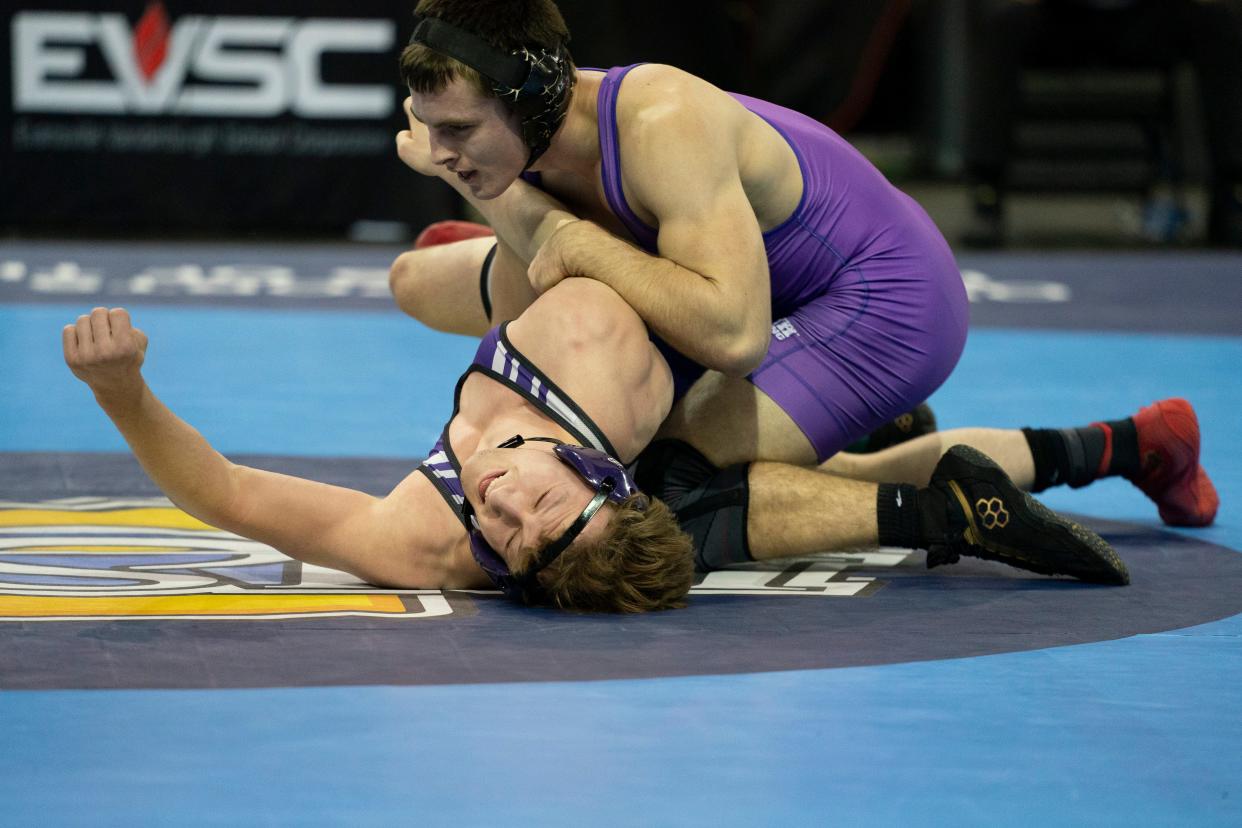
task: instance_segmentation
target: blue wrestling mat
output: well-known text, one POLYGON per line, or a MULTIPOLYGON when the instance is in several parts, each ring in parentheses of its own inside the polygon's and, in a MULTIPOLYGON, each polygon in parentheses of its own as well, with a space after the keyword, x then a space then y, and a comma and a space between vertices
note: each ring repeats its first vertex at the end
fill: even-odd
POLYGON ((381 591, 194 522, 160 497, 60 356, 59 327, 95 304, 125 305, 151 337, 146 376, 158 395, 225 453, 242 462, 382 493, 416 466, 450 412, 452 384, 474 350, 470 340, 429 332, 390 309, 385 275, 396 250, 356 246, 0 244, 0 708, 0 803, 12 824, 543 824, 556 825, 1015 824, 1236 825, 1242 822, 1242 548, 1238 365, 1242 356, 1242 256, 1206 254, 1020 254, 962 257, 975 324, 961 365, 932 401, 942 426, 1072 425, 1125 415, 1158 397, 1187 396, 1200 412, 1206 464, 1223 500, 1216 526, 1195 532, 1161 527, 1153 506, 1124 480, 1042 496, 1102 532, 1131 567, 1131 588, 1096 588, 974 561, 926 572, 921 555, 890 551, 790 561, 770 569, 712 573, 694 587, 689 609, 634 618, 580 616, 514 607, 490 592, 381 591))

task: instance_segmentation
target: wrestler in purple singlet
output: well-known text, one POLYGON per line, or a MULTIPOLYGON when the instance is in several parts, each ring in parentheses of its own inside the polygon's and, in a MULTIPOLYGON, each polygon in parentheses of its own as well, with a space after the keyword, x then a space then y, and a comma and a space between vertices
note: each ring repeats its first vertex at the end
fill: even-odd
MULTIPOLYGON (((467 379, 475 373, 480 373, 512 390, 543 414, 569 432, 579 445, 597 449, 617 458, 617 452, 607 437, 584 410, 579 406, 510 341, 507 334, 508 322, 492 329, 482 338, 471 365, 460 378, 455 388, 453 412, 439 439, 419 468, 432 483, 468 533, 473 529, 462 511, 465 496, 460 479, 461 464, 449 438, 450 426, 460 410, 461 393, 467 379)), ((471 552, 488 576, 499 585, 493 566, 486 562, 489 556, 498 558, 479 533, 471 534, 471 552)))
MULTIPOLYGON (((771 281, 773 329, 768 355, 749 379, 785 410, 808 437, 821 461, 927 398, 951 373, 965 344, 969 307, 959 269, 945 240, 920 205, 890 184, 864 157, 828 127, 799 113, 748 96, 732 95, 749 110, 764 119, 786 139, 798 157, 804 184, 800 205, 786 221, 764 234, 771 281)), ((657 255, 657 233, 632 212, 623 196, 615 111, 618 92, 630 65, 607 71, 598 96, 603 181, 608 204, 642 248, 657 255)), ((674 372, 675 394, 679 399, 705 369, 657 341, 674 372)))

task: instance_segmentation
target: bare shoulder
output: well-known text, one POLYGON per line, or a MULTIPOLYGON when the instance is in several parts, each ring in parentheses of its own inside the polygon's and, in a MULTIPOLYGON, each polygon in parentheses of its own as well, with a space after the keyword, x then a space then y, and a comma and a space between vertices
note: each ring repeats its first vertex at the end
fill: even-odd
POLYGON ((652 348, 645 325, 628 303, 609 286, 593 279, 576 277, 565 279, 541 296, 507 331, 512 343, 593 416, 609 432, 593 402, 603 408, 614 404, 607 396, 613 388, 601 379, 620 380, 621 366, 642 363, 652 348))
POLYGON ((547 363, 560 360, 566 354, 578 351, 585 345, 613 340, 619 336, 645 336, 645 328, 640 318, 618 293, 602 282, 587 278, 567 278, 541 296, 516 320, 509 324, 507 333, 514 345, 533 359, 547 363))
POLYGON ((702 79, 671 66, 645 65, 632 70, 622 85, 617 104, 617 130, 623 182, 632 207, 660 219, 696 200, 706 202, 715 198, 718 191, 738 178, 740 151, 750 113, 730 95, 702 79))
POLYGON ((727 93, 702 78, 673 66, 662 64, 642 64, 625 75, 618 101, 619 106, 631 107, 673 102, 683 103, 710 103, 718 96, 728 97, 727 93))
POLYGON ((458 518, 448 506, 432 482, 417 468, 375 505, 373 520, 384 527, 382 542, 377 545, 382 551, 383 559, 374 561, 374 574, 367 580, 389 586, 408 588, 458 588, 486 585, 486 578, 470 558, 466 534, 458 518))
POLYGON ((618 127, 623 135, 635 135, 651 129, 681 128, 695 130, 707 125, 720 126, 743 115, 744 111, 729 94, 705 80, 678 68, 662 64, 644 64, 633 69, 626 76, 617 99, 618 127))
POLYGON ((671 372, 650 339, 644 323, 626 301, 609 286, 589 278, 566 278, 545 293, 507 330, 513 345, 531 360, 564 395, 579 406, 610 441, 622 459, 631 460, 648 441, 671 407, 672 385, 671 372))

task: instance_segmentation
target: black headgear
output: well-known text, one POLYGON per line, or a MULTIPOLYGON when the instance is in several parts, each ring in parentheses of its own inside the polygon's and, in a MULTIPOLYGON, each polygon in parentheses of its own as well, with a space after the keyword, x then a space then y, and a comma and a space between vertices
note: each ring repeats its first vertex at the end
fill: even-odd
POLYGON ((420 44, 453 58, 474 69, 493 82, 492 90, 520 117, 523 138, 531 151, 525 167, 530 167, 547 149, 554 134, 565 118, 575 77, 565 42, 552 49, 533 44, 505 53, 472 34, 436 18, 426 17, 419 20, 409 42, 420 44))

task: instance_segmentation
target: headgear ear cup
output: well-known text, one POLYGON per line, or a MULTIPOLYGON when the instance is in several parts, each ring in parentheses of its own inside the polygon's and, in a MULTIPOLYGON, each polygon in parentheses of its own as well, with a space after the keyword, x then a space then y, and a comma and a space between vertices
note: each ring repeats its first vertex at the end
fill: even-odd
POLYGON ((571 467, 593 488, 599 490, 604 482, 611 481, 612 487, 609 492, 609 499, 619 504, 631 497, 640 493, 637 483, 623 464, 605 452, 595 449, 567 444, 560 444, 554 447, 554 452, 558 458, 571 467))

